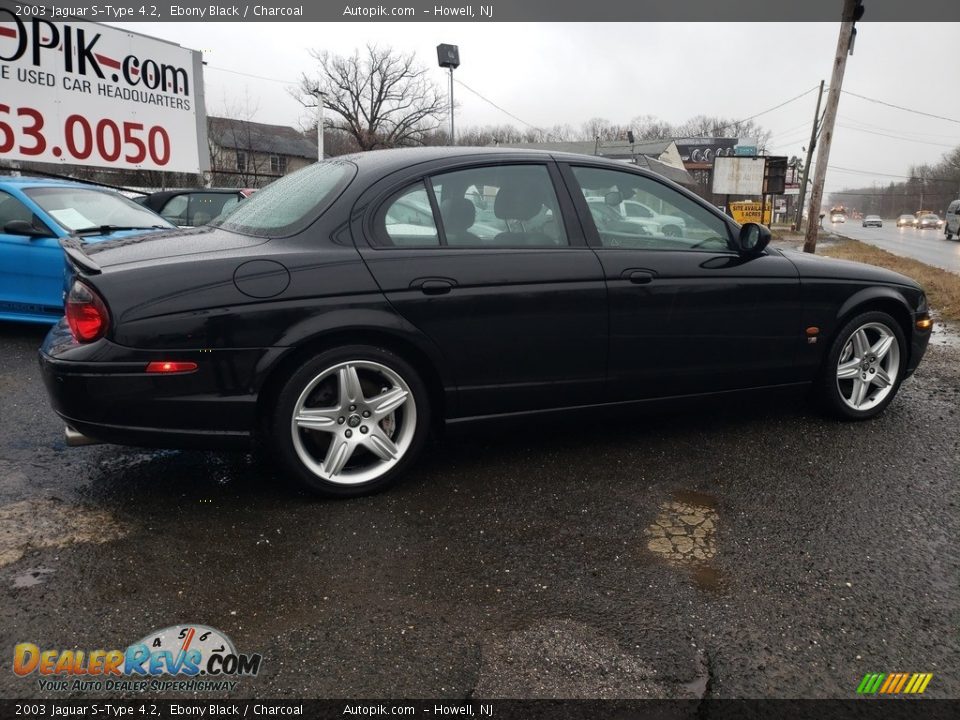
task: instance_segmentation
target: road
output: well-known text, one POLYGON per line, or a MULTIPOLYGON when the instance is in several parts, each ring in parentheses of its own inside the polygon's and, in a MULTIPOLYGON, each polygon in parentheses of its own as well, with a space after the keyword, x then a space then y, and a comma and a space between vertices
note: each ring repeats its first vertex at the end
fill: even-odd
MULTIPOLYGON (((886 414, 868 423, 842 423, 822 418, 795 395, 699 404, 673 413, 602 416, 594 422, 542 421, 459 430, 433 443, 409 478, 388 493, 352 501, 319 501, 286 488, 269 463, 248 455, 144 450, 106 446, 67 448, 39 381, 36 352, 43 331, 0 323, 0 646, 9 658, 14 645, 30 640, 43 648, 122 648, 153 631, 183 622, 205 623, 226 633, 241 652, 263 654, 261 674, 241 681, 232 697, 852 697, 866 672, 933 672, 928 697, 960 696, 960 642, 955 625, 960 609, 960 433, 960 344, 938 335, 924 362, 886 414)), ((2 697, 63 697, 9 671, 0 678, 2 697)))
POLYGON ((842 224, 830 224, 825 222, 824 227, 835 233, 856 239, 874 245, 897 255, 913 258, 930 265, 960 274, 960 240, 946 241, 943 230, 926 229, 922 230, 906 227, 897 229, 895 220, 885 220, 882 228, 864 228, 860 221, 850 220, 842 224))

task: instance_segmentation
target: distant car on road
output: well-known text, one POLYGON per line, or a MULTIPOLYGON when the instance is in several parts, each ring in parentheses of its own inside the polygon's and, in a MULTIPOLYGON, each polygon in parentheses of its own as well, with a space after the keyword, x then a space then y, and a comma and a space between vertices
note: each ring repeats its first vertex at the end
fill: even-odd
POLYGON ((831 217, 831 223, 845 223, 846 217, 842 214, 833 214, 831 217))
POLYGON ((864 227, 882 227, 883 223, 882 219, 877 215, 868 215, 863 218, 862 225, 864 227))
POLYGON ((218 188, 185 188, 156 192, 134 200, 149 208, 177 226, 190 227, 205 225, 220 215, 230 210, 241 201, 254 193, 256 189, 218 188))
POLYGON ((951 202, 948 207, 946 212, 944 232, 947 240, 951 240, 955 235, 960 237, 960 198, 951 202))
POLYGON ((58 241, 70 235, 81 236, 84 242, 91 243, 159 229, 173 229, 173 225, 153 212, 112 190, 70 181, 22 177, 0 178, 0 320, 55 324, 63 314, 64 272, 64 253, 58 241))
POLYGON ((915 227, 917 220, 913 215, 904 214, 899 216, 897 220, 897 228, 906 227, 915 227))
POLYGON ((942 221, 936 214, 928 214, 920 217, 917 221, 917 227, 920 229, 937 228, 942 227, 942 221))

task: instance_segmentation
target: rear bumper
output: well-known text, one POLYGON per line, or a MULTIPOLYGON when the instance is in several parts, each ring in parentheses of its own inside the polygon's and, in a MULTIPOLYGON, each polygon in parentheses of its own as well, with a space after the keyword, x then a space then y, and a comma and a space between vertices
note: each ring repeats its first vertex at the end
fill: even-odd
POLYGON ((250 444, 256 425, 256 393, 252 390, 255 368, 266 352, 260 350, 180 351, 174 359, 152 351, 132 350, 101 340, 86 346, 78 346, 69 339, 69 332, 62 323, 48 334, 38 354, 41 373, 53 408, 68 426, 91 439, 109 443, 150 447, 183 448, 209 448, 242 447, 250 444), (180 374, 146 374, 146 362, 167 359, 197 361, 196 372, 180 374))

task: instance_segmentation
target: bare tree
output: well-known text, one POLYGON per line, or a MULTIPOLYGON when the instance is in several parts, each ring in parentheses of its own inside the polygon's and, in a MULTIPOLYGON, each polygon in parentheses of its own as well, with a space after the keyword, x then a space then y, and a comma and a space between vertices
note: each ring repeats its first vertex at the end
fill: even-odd
POLYGON ((421 144, 426 134, 436 129, 447 114, 447 97, 429 77, 427 69, 416 63, 415 54, 397 54, 391 48, 368 45, 362 56, 359 50, 351 56, 342 56, 316 50, 310 52, 320 65, 320 87, 315 79, 304 74, 294 96, 306 106, 315 105, 317 92, 322 91, 323 106, 337 116, 330 127, 352 136, 360 150, 367 150, 421 144))

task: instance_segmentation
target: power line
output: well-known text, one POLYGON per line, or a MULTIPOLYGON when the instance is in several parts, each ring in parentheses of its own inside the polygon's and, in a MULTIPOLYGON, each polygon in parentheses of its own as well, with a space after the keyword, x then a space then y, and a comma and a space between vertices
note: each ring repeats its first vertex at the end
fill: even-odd
POLYGON ((912 136, 924 139, 946 140, 953 141, 957 136, 953 133, 935 133, 923 132, 912 130, 905 130, 897 128, 893 128, 877 125, 855 118, 838 114, 838 119, 853 123, 864 128, 880 131, 888 132, 904 136, 912 136))
MULTIPOLYGON (((723 130, 731 128, 745 123, 756 118, 778 109, 803 97, 814 91, 820 89, 818 84, 794 97, 780 103, 772 107, 742 119, 727 124, 722 126, 712 128, 707 132, 715 134, 723 130)), ((709 137, 703 134, 695 137, 709 137)))
POLYGON ((922 140, 890 134, 853 126, 842 123, 838 123, 839 126, 844 128, 874 135, 916 143, 947 148, 952 148, 957 147, 960 143, 952 144, 948 144, 922 140))
POLYGON ((502 112, 521 123, 548 136, 553 134, 544 129, 526 121, 507 110, 456 78, 453 81, 460 85, 481 99, 502 112))
POLYGON ((957 181, 952 178, 939 178, 929 177, 925 178, 920 176, 910 176, 894 174, 864 170, 854 169, 828 165, 828 170, 832 170, 836 171, 869 176, 877 176, 888 177, 907 180, 922 180, 926 182, 944 182, 953 183, 957 181))
POLYGON ((960 120, 913 109, 891 103, 862 95, 846 90, 841 90, 841 92, 864 100, 883 105, 908 112, 937 119, 960 124, 960 120))
POLYGON ((206 64, 204 66, 211 69, 219 71, 256 79, 284 84, 293 85, 299 84, 300 81, 286 80, 253 74, 230 69, 206 64))

